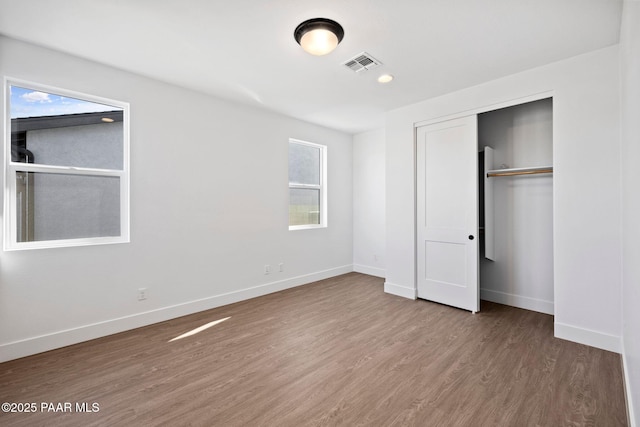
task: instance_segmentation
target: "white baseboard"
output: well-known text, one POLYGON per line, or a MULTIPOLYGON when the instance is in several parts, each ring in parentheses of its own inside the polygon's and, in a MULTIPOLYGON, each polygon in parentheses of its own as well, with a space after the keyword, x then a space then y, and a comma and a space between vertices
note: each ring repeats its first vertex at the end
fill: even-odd
POLYGON ((361 273, 377 277, 384 278, 386 277, 386 270, 381 268, 366 266, 364 265, 354 264, 353 269, 354 273, 355 272, 361 273))
POLYGON ((565 324, 558 322, 554 322, 554 336, 563 339, 587 345, 609 351, 618 353, 622 353, 621 338, 617 336, 565 324))
POLYGON ((631 427, 640 427, 637 425, 635 416, 633 396, 631 388, 631 380, 629 376, 630 368, 627 362, 626 352, 624 350, 622 353, 622 360, 624 380, 625 390, 625 395, 626 399, 629 425, 631 427))
POLYGON ((411 288, 395 284, 385 281, 384 286, 384 292, 387 293, 406 298, 415 300, 417 297, 415 288, 411 288))
POLYGON ((516 307, 552 315, 554 314, 554 303, 550 301, 528 297, 486 289, 480 289, 480 293, 481 299, 497 303, 516 307))
POLYGON ((353 265, 344 266, 278 281, 236 291, 148 311, 106 321, 82 326, 49 334, 0 345, 0 362, 3 362, 51 350, 156 323, 249 299, 325 279, 352 272, 353 265))

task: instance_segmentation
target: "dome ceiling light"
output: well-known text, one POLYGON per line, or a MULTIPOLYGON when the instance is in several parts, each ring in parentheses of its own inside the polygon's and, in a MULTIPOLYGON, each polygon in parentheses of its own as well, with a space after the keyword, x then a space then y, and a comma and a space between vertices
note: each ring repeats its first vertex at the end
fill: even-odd
POLYGON ((332 20, 324 18, 315 18, 303 22, 294 30, 294 37, 297 43, 307 52, 313 55, 319 56, 327 54, 334 50, 344 37, 344 30, 340 24, 332 20))

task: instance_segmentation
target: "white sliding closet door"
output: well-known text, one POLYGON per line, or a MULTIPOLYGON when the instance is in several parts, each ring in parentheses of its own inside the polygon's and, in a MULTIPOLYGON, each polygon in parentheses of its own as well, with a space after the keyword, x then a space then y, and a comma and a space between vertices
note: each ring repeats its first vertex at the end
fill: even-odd
POLYGON ((478 204, 477 117, 475 115, 417 128, 417 289, 418 297, 475 312, 479 310, 478 257, 478 204))

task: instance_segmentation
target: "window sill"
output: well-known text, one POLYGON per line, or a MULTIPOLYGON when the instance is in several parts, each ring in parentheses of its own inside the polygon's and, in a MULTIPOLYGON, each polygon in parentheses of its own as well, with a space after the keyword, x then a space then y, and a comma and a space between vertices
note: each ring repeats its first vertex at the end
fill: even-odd
POLYGON ((327 225, 323 224, 311 224, 309 225, 303 225, 289 226, 289 231, 301 230, 316 229, 327 228, 327 225))
POLYGON ((126 243, 130 243, 129 237, 97 237, 95 238, 89 238, 67 239, 43 241, 24 242, 14 243, 5 242, 4 251, 15 251, 39 249, 47 249, 67 247, 91 246, 126 243))

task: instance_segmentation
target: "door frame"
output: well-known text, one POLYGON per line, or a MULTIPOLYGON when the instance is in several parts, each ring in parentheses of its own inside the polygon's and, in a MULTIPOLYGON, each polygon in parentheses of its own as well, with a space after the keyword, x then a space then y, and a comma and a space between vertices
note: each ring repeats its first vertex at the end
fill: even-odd
MULTIPOLYGON (((418 299, 418 232, 417 234, 418 226, 418 187, 418 158, 417 154, 418 134, 418 128, 468 116, 475 115, 544 99, 551 98, 555 99, 555 91, 550 90, 526 96, 512 99, 462 111, 455 113, 416 122, 413 123, 413 182, 414 198, 413 203, 414 207, 413 218, 414 259, 413 284, 413 299, 418 299)), ((480 284, 478 275, 478 293, 480 296, 480 284)), ((555 143, 555 120, 553 136, 555 143)), ((554 261, 554 283, 555 281, 555 267, 556 263, 554 261)), ((553 215, 555 224, 555 202, 553 215)), ((556 146, 554 142, 554 151, 556 146)), ((556 253, 554 250, 554 258, 556 253)))

